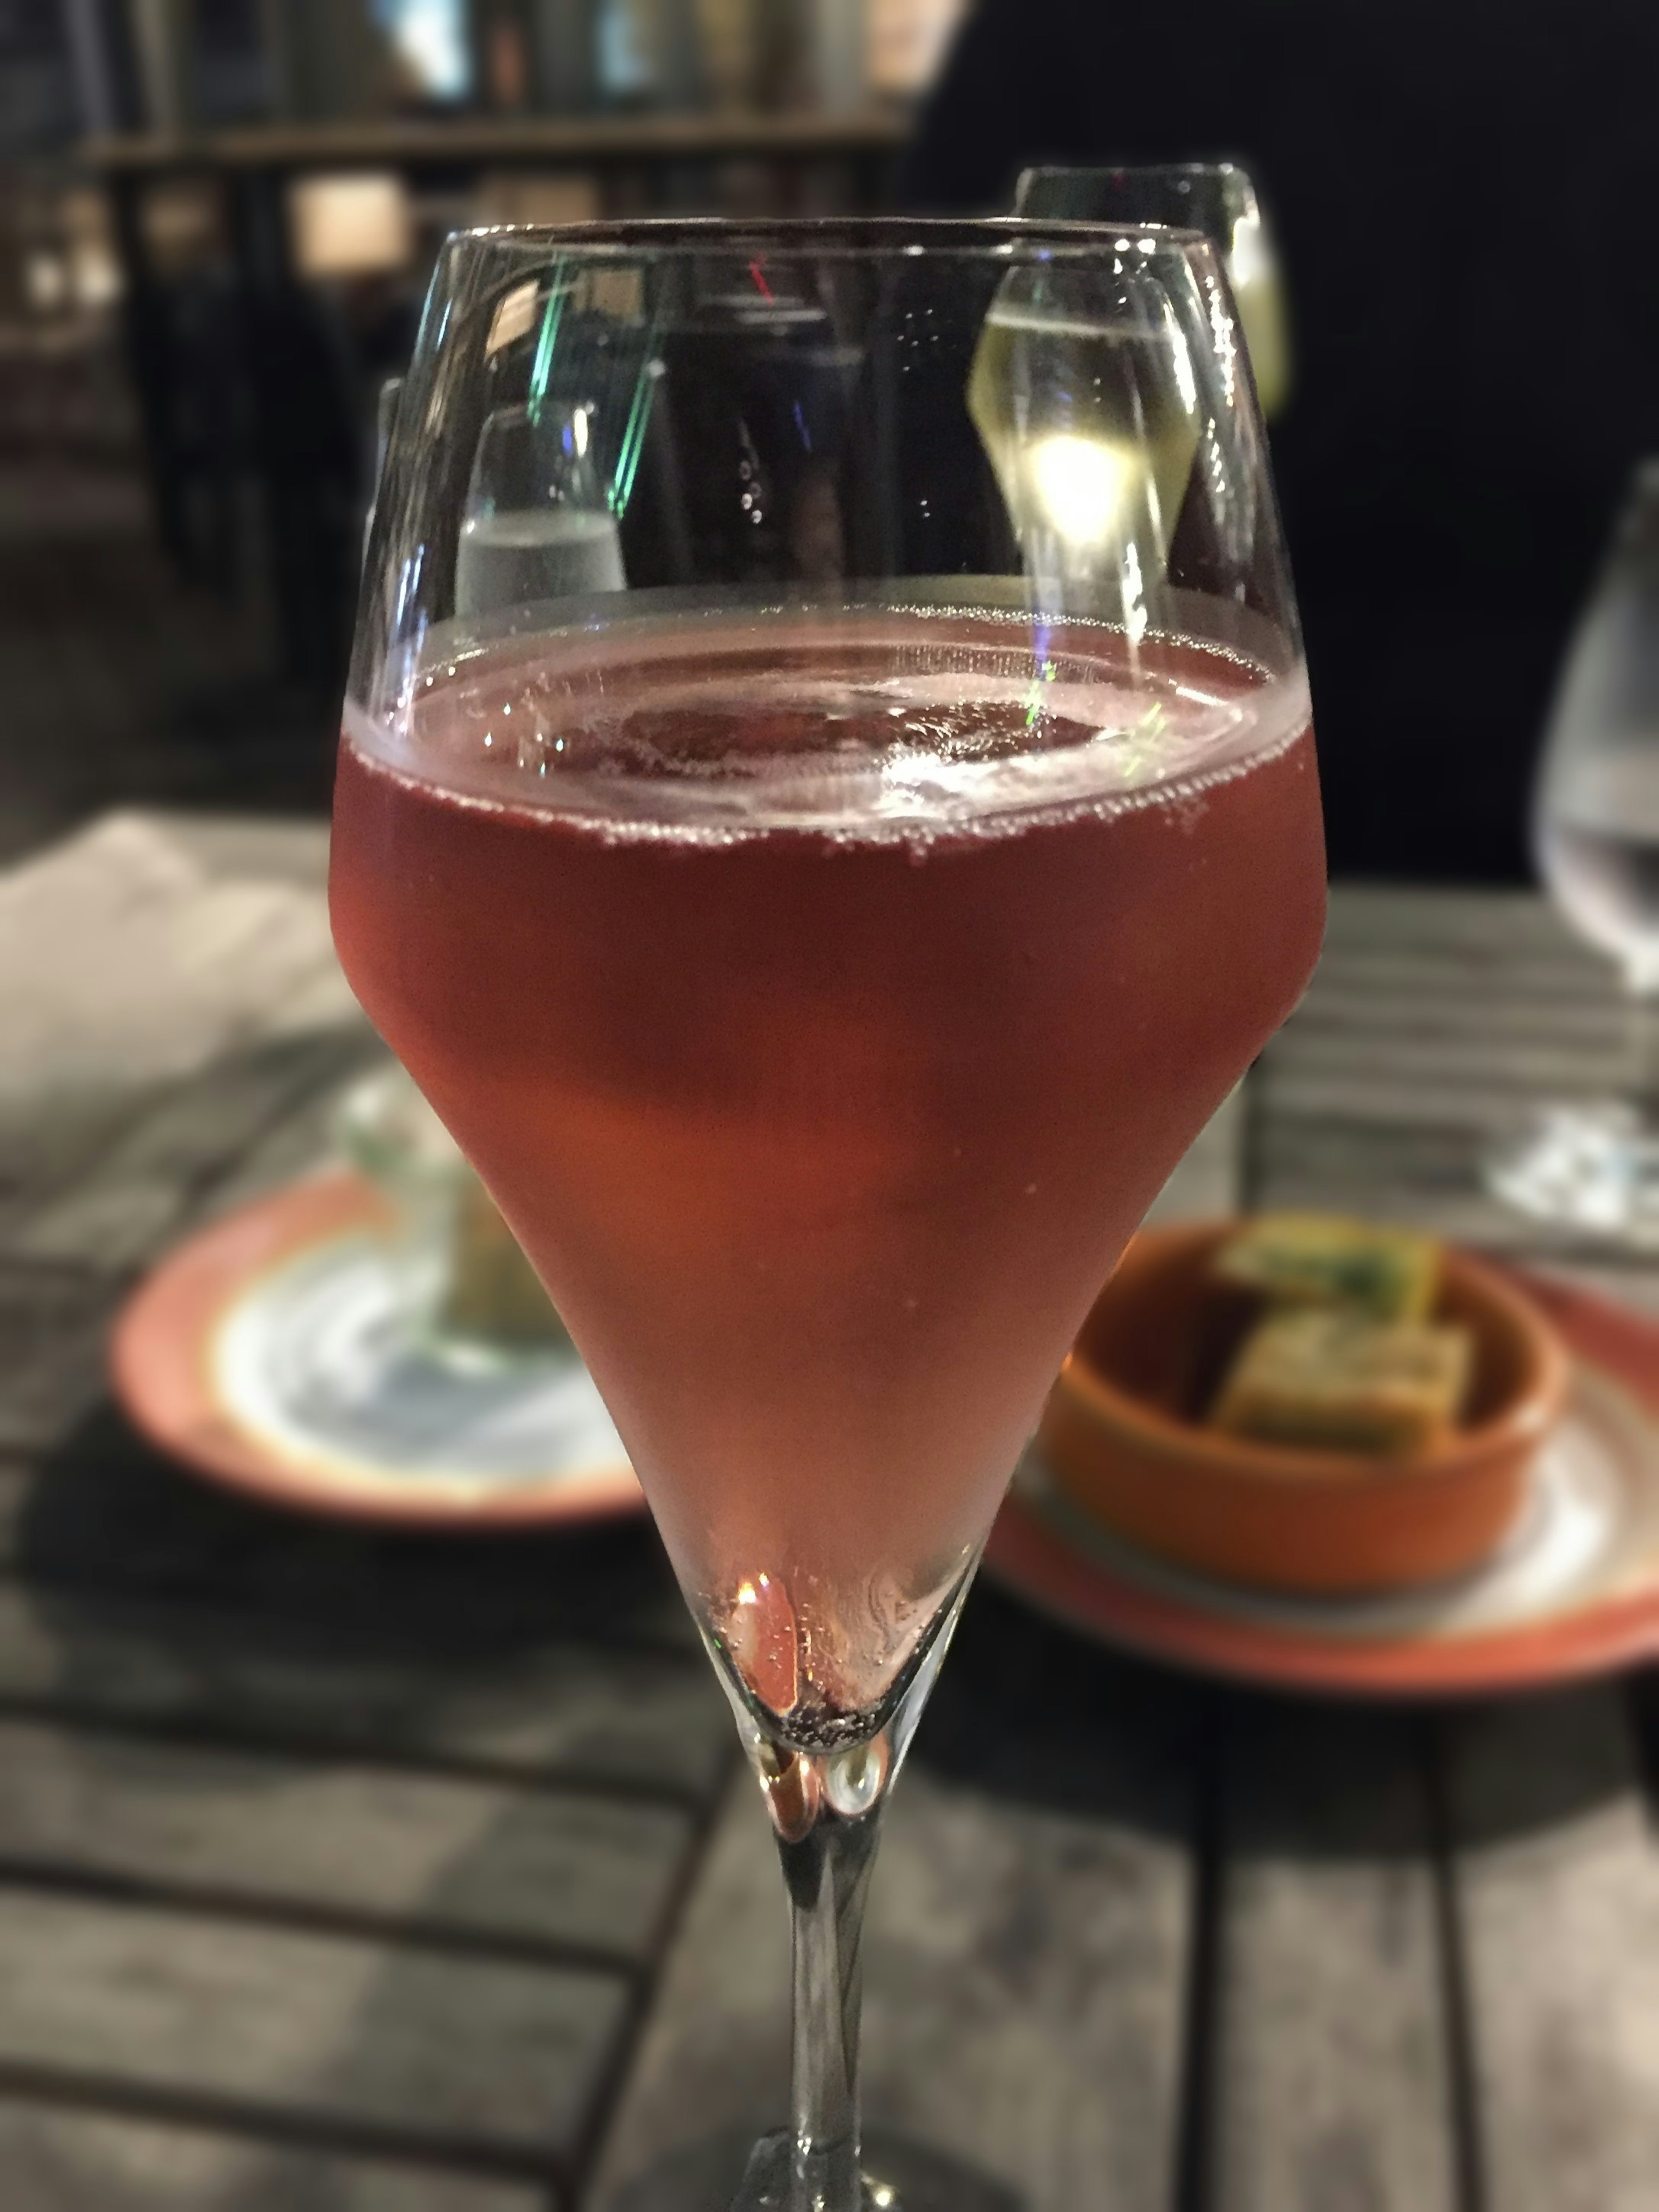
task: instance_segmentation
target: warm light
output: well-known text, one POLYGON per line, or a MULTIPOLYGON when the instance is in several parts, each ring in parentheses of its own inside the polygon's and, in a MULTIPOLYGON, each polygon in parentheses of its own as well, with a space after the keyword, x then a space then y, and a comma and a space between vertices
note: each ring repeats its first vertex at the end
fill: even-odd
POLYGON ((356 276, 400 271, 410 264, 414 249, 414 228, 407 188, 393 173, 305 177, 290 186, 290 210, 295 263, 301 276, 312 278, 356 276))
POLYGON ((490 356, 527 334, 534 325, 541 305, 538 282, 532 278, 509 290, 500 301, 494 314, 485 345, 486 355, 490 356))
POLYGON ((1124 499, 1127 471, 1122 456, 1101 441, 1070 433, 1060 433, 1042 439, 1031 448, 1028 466, 1041 520, 1070 543, 1083 544, 1100 542, 1110 536, 1124 499))
POLYGON ((926 89, 937 74, 965 9, 962 0, 866 0, 863 13, 865 80, 869 92, 879 97, 914 98, 926 89))

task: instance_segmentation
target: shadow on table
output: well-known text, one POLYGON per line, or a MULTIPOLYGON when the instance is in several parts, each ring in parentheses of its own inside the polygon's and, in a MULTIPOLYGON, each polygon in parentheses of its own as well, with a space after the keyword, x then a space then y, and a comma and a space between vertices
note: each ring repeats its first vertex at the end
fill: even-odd
MULTIPOLYGON (((394 1730, 415 1745, 472 1695, 509 1676, 528 1698, 577 1651, 585 1693, 571 1705, 565 1759, 615 1771, 614 1733, 644 1669, 653 1704, 653 1754, 700 1793, 715 1753, 729 1755, 730 1730, 653 1528, 646 1519, 541 1536, 428 1537, 325 1524, 242 1500, 183 1473, 145 1445, 111 1407, 84 1419, 14 1498, 9 1545, 34 1620, 50 1645, 53 1700, 186 1700, 188 1676, 210 1705, 273 1698, 299 1734, 394 1730), (125 1681, 110 1647, 112 1600, 167 1608, 127 1618, 122 1648, 149 1646, 166 1682, 125 1681), (682 1686, 664 1706, 664 1670, 682 1686)), ((1228 1687, 1111 1651, 1057 1627, 985 1580, 973 1595, 913 1754, 944 1782, 1202 1846, 1206 1830, 1249 1852, 1381 1858, 1419 1854, 1445 1819, 1449 1769, 1460 1820, 1479 1841, 1558 1826, 1629 1786, 1629 1770, 1608 1749, 1606 1692, 1574 1691, 1474 1706, 1411 1707, 1296 1698, 1228 1687)))
POLYGON ((1642 1678, 1629 1702, 1619 1685, 1568 1686, 1554 1692, 1487 1701, 1403 1704, 1297 1697, 1216 1682, 1108 1650, 1050 1622, 984 1581, 975 1591, 918 1739, 915 1758, 947 1779, 1059 1811, 1079 1813, 1188 1840, 1210 1854, 1367 1859, 1414 1858, 1444 1846, 1449 1826, 1465 1846, 1544 1832, 1586 1816, 1632 1787, 1632 1761, 1659 1772, 1659 1694, 1642 1678))
MULTIPOLYGON (((13 1579, 0 1584, 0 1732, 10 1726, 19 1815, 0 1822, 0 1859, 24 1854, 55 1895, 29 1909, 49 1923, 8 1971, 49 1972, 55 1913, 80 1915, 61 1967, 77 1984, 46 2010, 76 2013, 76 2065, 134 2097, 143 2140, 40 2144, 37 2156, 84 2200, 143 2209, 195 2196, 151 2196, 142 2169, 175 2154, 150 2122, 283 2133, 350 2157, 430 2156, 465 2173, 540 2178, 572 2170, 627 2032, 635 1979, 662 1942, 698 1828, 736 1764, 732 1729, 647 1521, 541 1537, 433 1540, 309 1522, 218 1492, 171 1467, 106 1407, 88 1418, 12 1492, 3 1529, 13 1579)), ((367 2203, 329 2154, 270 2150, 214 2167, 214 2203, 367 2203)), ((494 2202, 470 2181, 456 2201, 494 2202)))
POLYGON ((83 1420, 59 1448, 44 1457, 17 1510, 11 1536, 15 1565, 23 1579, 41 1590, 63 1586, 139 1599, 189 1600, 271 1622, 292 1621, 396 1650, 489 1652, 569 1635, 694 1654, 698 1646, 649 1522, 644 1516, 571 1531, 427 1534, 325 1521, 244 1498, 184 1471, 146 1444, 115 1408, 105 1404, 83 1420))
POLYGON ((107 1409, 87 1419, 14 1498, 9 1537, 15 1588, 0 1590, 0 1707, 64 1714, 87 1724, 194 1735, 237 1748, 264 1746, 319 1757, 365 1756, 486 1776, 527 1774, 701 1808, 736 1759, 731 1724, 647 1521, 546 1536, 425 1539, 312 1522, 218 1492, 167 1465, 107 1409))
POLYGON ((945 1779, 1050 1810, 1106 1819, 1170 1836, 1184 1833, 1190 1821, 1191 1778, 1203 1763, 1209 1717, 1203 1691, 1166 1670, 1119 1655, 1053 1626, 981 1577, 972 1595, 917 1739, 913 1758, 945 1779))

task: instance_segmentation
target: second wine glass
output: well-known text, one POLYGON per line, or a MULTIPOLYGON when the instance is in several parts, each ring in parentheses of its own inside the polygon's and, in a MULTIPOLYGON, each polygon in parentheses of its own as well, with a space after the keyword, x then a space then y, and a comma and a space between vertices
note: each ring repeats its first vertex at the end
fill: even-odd
POLYGON ((1236 301, 1263 416, 1271 422, 1285 409, 1291 386, 1291 356, 1285 295, 1278 255, 1252 179, 1240 165, 1228 161, 1093 167, 1053 166, 1028 167, 1018 181, 1015 211, 1024 218, 1160 225, 1200 231, 1221 252, 1236 301))
POLYGON ((1536 1218, 1650 1249, 1659 1248, 1659 459, 1638 468, 1604 568, 1570 650, 1552 716, 1537 784, 1534 830, 1539 867, 1556 905, 1576 931, 1617 963, 1628 995, 1630 1072, 1625 1097, 1548 1104, 1497 1146, 1486 1164, 1488 1185, 1499 1198, 1536 1218))

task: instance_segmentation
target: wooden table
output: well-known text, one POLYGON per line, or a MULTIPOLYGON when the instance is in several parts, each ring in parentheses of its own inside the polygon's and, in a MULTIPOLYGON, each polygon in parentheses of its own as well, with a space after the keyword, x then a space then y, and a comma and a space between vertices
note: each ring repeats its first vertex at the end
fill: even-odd
MULTIPOLYGON (((331 963, 319 900, 321 830, 123 817, 0 883, 0 2195, 8 2212, 497 2212, 653 2202, 639 2177, 701 2136, 777 2119, 787 2057, 783 1912, 765 1829, 720 1703, 647 1528, 477 1545, 377 1536, 285 1520, 217 1494, 146 1451, 104 1397, 101 1338, 125 1287, 186 1228, 317 1158, 334 1097, 373 1052, 331 963)), ((1482 1707, 1414 1711, 1299 1704, 1181 1678, 1072 1640, 988 1587, 976 1594, 892 1813, 867 1937, 867 2106, 1018 2188, 1033 2212, 1647 2212, 1659 2197, 1659 1880, 1648 1801, 1659 1710, 1644 1679, 1482 1707)), ((1255 1200, 1363 1206, 1516 1249, 1536 1249, 1473 1189, 1474 1145, 1525 1093, 1594 1089, 1617 1078, 1620 1030, 1610 985, 1533 898, 1354 890, 1336 896, 1327 957, 1305 1005, 1246 1087, 1242 1176, 1255 1200)), ((1653 1304, 1659 1274, 1632 1268, 1619 1282, 1653 1304)))

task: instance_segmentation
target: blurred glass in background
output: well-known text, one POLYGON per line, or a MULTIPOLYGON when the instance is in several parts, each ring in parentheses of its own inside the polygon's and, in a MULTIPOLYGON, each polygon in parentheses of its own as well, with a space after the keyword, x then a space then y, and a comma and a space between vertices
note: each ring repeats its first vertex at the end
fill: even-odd
POLYGON ((1659 447, 1659 282, 1635 242, 1641 210, 1659 202, 1651 85, 1659 79, 1659 13, 1628 0, 1547 0, 1499 16, 1479 0, 1400 0, 1388 8, 1334 10, 1322 0, 1195 0, 1176 22, 1145 27, 1092 0, 978 0, 920 115, 901 185, 911 205, 948 213, 1009 206, 1021 171, 1060 167, 1088 172, 1228 162, 1248 174, 1269 215, 1295 347, 1294 382, 1270 397, 1275 479, 1298 583, 1317 715, 1330 860, 1336 874, 1520 884, 1530 878, 1529 794, 1552 689, 1633 465, 1659 447))
POLYGON ((1185 162, 1168 165, 1098 168, 1037 167, 1022 172, 1015 194, 1015 212, 1029 218, 1160 224, 1199 230, 1221 249, 1243 327, 1260 405, 1269 422, 1282 411, 1290 394, 1291 358, 1286 305, 1279 260, 1251 179, 1233 162, 1185 162))
POLYGON ((1534 826, 1540 870, 1556 906, 1577 933, 1618 964, 1630 1000, 1632 1067, 1630 1097, 1549 1107, 1492 1155, 1487 1177, 1496 1194, 1528 1213, 1649 1247, 1659 1246, 1659 458, 1638 467, 1598 584, 1577 629, 1550 720, 1536 795, 1534 826))

